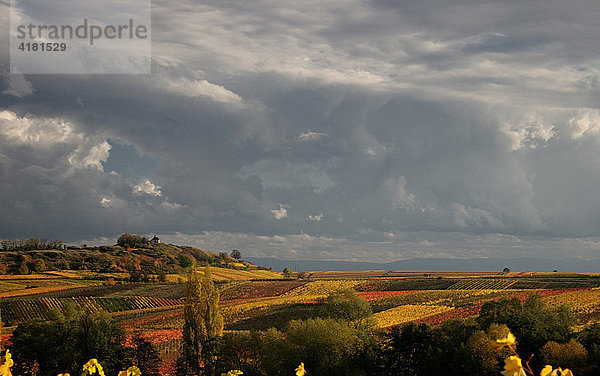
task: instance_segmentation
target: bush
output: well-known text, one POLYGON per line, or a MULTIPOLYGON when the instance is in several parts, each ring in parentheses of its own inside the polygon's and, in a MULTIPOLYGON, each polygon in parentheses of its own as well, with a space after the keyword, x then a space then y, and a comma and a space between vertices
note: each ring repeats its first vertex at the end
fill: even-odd
POLYGON ((321 307, 320 312, 322 316, 344 321, 352 324, 356 327, 364 327, 367 323, 367 319, 373 315, 370 304, 360 297, 358 295, 356 291, 352 289, 346 289, 330 293, 326 299, 325 303, 321 307))
POLYGON ((121 369, 122 363, 125 358, 124 348, 122 344, 124 340, 124 332, 119 324, 106 315, 98 314, 83 314, 75 312, 74 309, 68 308, 65 314, 55 312, 49 321, 30 321, 20 324, 14 331, 12 341, 12 349, 15 355, 15 374, 27 374, 37 368, 39 376, 53 376, 66 371, 75 375, 89 359, 96 358, 104 364, 107 371, 112 372, 121 369))
POLYGON ((483 305, 477 320, 484 331, 494 323, 507 325, 519 340, 519 351, 528 354, 535 354, 533 361, 535 367, 542 366, 539 362, 539 349, 550 340, 565 344, 570 338, 570 327, 575 324, 575 317, 565 305, 554 309, 546 307, 540 295, 531 295, 523 304, 517 299, 502 299, 496 302, 491 300, 483 305))
POLYGON ((295 358, 292 364, 299 364, 302 360, 308 369, 312 369, 311 375, 343 375, 352 374, 352 358, 359 353, 362 345, 357 332, 344 324, 334 320, 317 318, 303 321, 295 320, 291 321, 285 334, 290 351, 290 358, 295 358))
POLYGON ((365 370, 358 367, 360 355, 364 354, 365 342, 361 339, 360 332, 336 320, 319 318, 304 320, 291 320, 286 331, 282 333, 273 328, 268 330, 261 335, 257 353, 262 374, 271 376, 290 375, 292 371, 300 362, 304 362, 311 375, 317 376, 336 375, 365 375, 365 370))
POLYGON ((588 353, 582 344, 573 339, 564 344, 560 344, 554 341, 551 341, 545 344, 540 351, 540 357, 545 364, 551 364, 558 367, 571 369, 574 373, 579 374, 585 369, 586 369, 588 353))
POLYGON ((147 246, 149 243, 148 239, 144 237, 145 238, 135 235, 126 233, 122 235, 117 239, 117 245, 126 248, 138 248, 147 246))

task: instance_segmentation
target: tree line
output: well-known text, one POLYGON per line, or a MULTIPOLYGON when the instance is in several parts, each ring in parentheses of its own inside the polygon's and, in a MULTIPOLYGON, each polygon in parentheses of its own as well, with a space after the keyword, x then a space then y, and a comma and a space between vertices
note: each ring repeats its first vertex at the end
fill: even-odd
POLYGON ((50 240, 34 238, 30 238, 28 239, 4 239, 0 241, 0 245, 3 251, 20 251, 43 250, 64 249, 64 244, 62 240, 50 240))

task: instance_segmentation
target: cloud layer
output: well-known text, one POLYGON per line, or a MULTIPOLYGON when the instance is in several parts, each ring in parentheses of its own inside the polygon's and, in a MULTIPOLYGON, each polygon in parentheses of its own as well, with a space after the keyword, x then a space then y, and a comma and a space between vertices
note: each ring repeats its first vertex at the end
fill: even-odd
MULTIPOLYGON (((121 232, 158 233, 176 242, 194 241, 207 248, 246 249, 246 254, 265 256, 265 249, 280 257, 369 259, 372 254, 389 260, 418 255, 477 256, 559 254, 559 249, 572 248, 575 255, 589 257, 600 231, 600 43, 597 37, 597 6, 594 1, 531 1, 524 4, 488 2, 448 2, 434 7, 423 1, 251 2, 195 2, 172 0, 153 4, 153 75, 141 76, 8 75, 8 56, 0 55, 0 207, 5 219, 0 224, 0 237, 40 236, 75 241, 117 237, 121 232), (228 246, 222 239, 246 241, 228 246), (130 154, 119 153, 126 144, 130 154)), ((0 3, 2 25, 7 21, 7 4, 0 3)), ((0 40, 0 54, 9 49, 0 40)))

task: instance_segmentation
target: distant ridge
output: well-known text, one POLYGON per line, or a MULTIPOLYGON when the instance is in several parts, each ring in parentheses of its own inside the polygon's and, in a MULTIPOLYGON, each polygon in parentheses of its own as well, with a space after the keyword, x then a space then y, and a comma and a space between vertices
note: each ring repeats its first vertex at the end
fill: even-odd
POLYGON ((395 270, 418 271, 501 271, 506 267, 515 272, 529 271, 534 272, 551 272, 555 270, 566 272, 600 273, 600 259, 591 260, 575 259, 568 259, 560 260, 556 259, 526 258, 478 258, 466 259, 444 258, 416 258, 388 263, 380 263, 345 261, 299 260, 285 260, 274 258, 266 258, 246 257, 244 258, 254 264, 266 267, 271 267, 275 271, 280 272, 288 266, 292 271, 334 271, 357 270, 395 270))

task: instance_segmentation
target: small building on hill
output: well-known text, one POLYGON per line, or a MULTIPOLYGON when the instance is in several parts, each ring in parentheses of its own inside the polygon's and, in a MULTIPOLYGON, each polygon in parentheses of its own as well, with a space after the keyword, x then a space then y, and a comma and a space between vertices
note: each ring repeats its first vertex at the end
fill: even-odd
POLYGON ((155 235, 151 240, 151 242, 152 242, 156 244, 160 244, 161 242, 159 238, 155 235))

